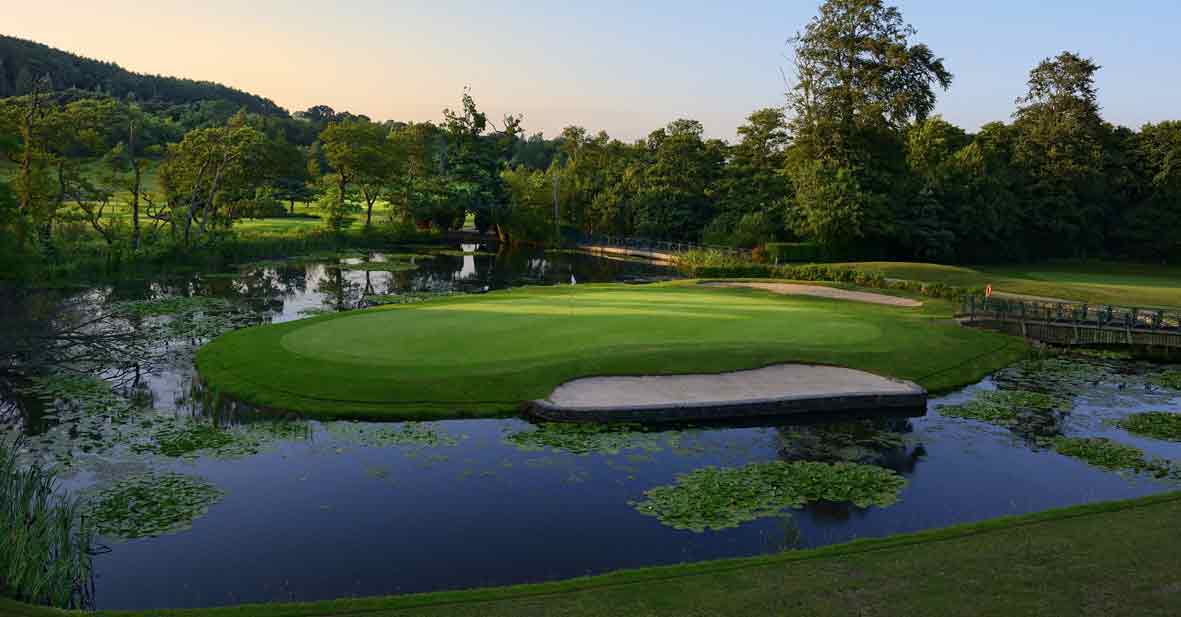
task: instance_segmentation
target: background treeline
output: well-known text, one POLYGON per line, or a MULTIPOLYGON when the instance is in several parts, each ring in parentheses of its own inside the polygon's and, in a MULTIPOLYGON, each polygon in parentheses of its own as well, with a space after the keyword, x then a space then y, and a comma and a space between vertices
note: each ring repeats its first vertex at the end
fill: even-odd
POLYGON ((146 75, 130 72, 113 63, 94 60, 52 48, 42 44, 13 37, 0 35, 0 97, 30 95, 37 80, 48 78, 55 88, 63 90, 74 89, 103 94, 120 99, 132 99, 152 108, 205 101, 224 101, 235 110, 241 107, 252 113, 280 116, 286 116, 287 112, 270 100, 217 83, 154 75, 146 75))
MULTIPOLYGON (((830 0, 792 41, 795 80, 783 108, 756 110, 730 143, 705 137, 701 122, 683 118, 630 143, 572 126, 553 139, 524 133, 520 116, 490 120, 465 92, 460 109, 445 110, 440 122, 381 122, 321 105, 291 115, 211 89, 198 100, 129 94, 91 81, 57 79, 28 62, 4 65, 3 71, 34 75, 17 96, 0 99, 0 248, 11 254, 50 257, 84 250, 135 253, 158 247, 189 252, 238 233, 241 219, 313 214, 332 232, 408 234, 459 228, 466 221, 509 242, 554 242, 558 233, 610 234, 751 247, 777 242, 775 255, 799 259, 891 258, 972 263, 1064 257, 1121 257, 1158 261, 1181 260, 1181 122, 1160 122, 1133 130, 1104 121, 1094 81, 1099 65, 1070 51, 1036 63, 1008 122, 993 122, 972 133, 932 115, 939 91, 954 79, 941 58, 919 41, 898 10, 877 0, 830 0)), ((118 68, 34 46, 47 58, 70 57, 74 66, 119 73, 118 68)))

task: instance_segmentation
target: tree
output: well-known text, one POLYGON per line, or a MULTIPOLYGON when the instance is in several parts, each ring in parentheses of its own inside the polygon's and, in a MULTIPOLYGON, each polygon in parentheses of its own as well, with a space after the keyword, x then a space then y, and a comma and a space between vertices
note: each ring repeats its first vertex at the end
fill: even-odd
POLYGON ((322 150, 329 166, 335 171, 337 182, 336 196, 338 200, 338 208, 342 213, 345 208, 344 202, 350 185, 356 185, 366 203, 366 227, 371 227, 373 206, 389 185, 398 165, 388 130, 383 126, 364 120, 345 120, 330 122, 320 136, 322 150))
POLYGON ((479 111, 469 91, 465 89, 460 110, 445 109, 443 128, 447 137, 447 146, 445 172, 451 200, 460 210, 474 212, 479 226, 481 219, 496 229, 499 239, 507 244, 512 242, 508 224, 512 213, 512 204, 508 198, 505 183, 501 175, 508 153, 520 130, 520 117, 505 115, 502 129, 498 129, 489 122, 486 115, 479 111))
POLYGON ((1155 124, 1145 124, 1134 140, 1139 167, 1136 174, 1144 184, 1143 191, 1128 209, 1121 213, 1120 224, 1115 235, 1126 255, 1157 260, 1181 260, 1181 121, 1169 121, 1155 124))
POLYGON ((729 157, 718 187, 718 214, 710 224, 707 243, 722 243, 750 246, 758 245, 774 239, 777 230, 783 227, 782 211, 790 186, 784 167, 786 162, 785 151, 789 139, 783 110, 778 108, 758 109, 749 116, 746 123, 738 128, 739 142, 728 150, 729 157))
POLYGON ((113 185, 127 191, 130 196, 132 220, 132 246, 134 250, 139 250, 141 242, 141 197, 143 190, 143 177, 149 163, 148 153, 159 149, 151 146, 145 147, 142 137, 147 117, 138 106, 129 104, 122 119, 126 126, 126 139, 118 143, 105 154, 104 163, 108 173, 108 180, 113 185))
POLYGON ((186 248, 203 237, 210 228, 221 224, 227 226, 233 222, 225 207, 245 194, 253 195, 260 181, 249 172, 263 159, 266 138, 255 129, 241 122, 234 122, 224 127, 199 129, 187 133, 179 144, 170 145, 160 169, 160 180, 167 201, 169 221, 175 231, 179 228, 186 248))
POLYGON ((725 157, 725 147, 721 141, 703 139, 703 127, 699 121, 682 119, 650 134, 646 141, 646 161, 637 170, 634 216, 635 232, 643 236, 697 241, 701 230, 714 215, 716 183, 720 177, 725 157))
POLYGON ((819 15, 792 39, 798 81, 788 94, 793 152, 789 159, 789 171, 797 194, 791 219, 797 232, 827 244, 848 245, 861 241, 881 241, 893 234, 891 205, 906 197, 896 194, 904 173, 902 133, 911 123, 923 120, 935 106, 935 87, 948 88, 953 77, 927 45, 910 43, 916 29, 905 23, 899 10, 878 0, 828 0, 821 5, 819 15))
POLYGON ((1027 94, 1017 100, 1019 106, 1014 116, 1020 138, 1015 152, 1018 165, 1028 170, 1031 181, 1031 206, 1036 210, 1029 241, 1048 255, 1083 255, 1096 252, 1102 245, 1108 188, 1104 176, 1103 144, 1108 130, 1100 116, 1094 77, 1100 67, 1093 61, 1071 52, 1064 52, 1056 57, 1043 60, 1030 72, 1027 94))

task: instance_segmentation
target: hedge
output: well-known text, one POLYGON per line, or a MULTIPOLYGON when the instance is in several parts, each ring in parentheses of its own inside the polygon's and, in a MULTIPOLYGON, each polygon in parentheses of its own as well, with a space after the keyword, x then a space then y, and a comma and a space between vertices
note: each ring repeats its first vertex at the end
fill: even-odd
POLYGON ((920 281, 897 279, 887 279, 882 273, 861 271, 851 268, 817 264, 795 265, 733 264, 721 266, 707 266, 694 268, 689 274, 697 278, 771 278, 801 281, 834 282, 855 285, 861 287, 907 291, 928 297, 956 300, 968 295, 983 295, 983 289, 951 286, 943 283, 928 283, 920 281))

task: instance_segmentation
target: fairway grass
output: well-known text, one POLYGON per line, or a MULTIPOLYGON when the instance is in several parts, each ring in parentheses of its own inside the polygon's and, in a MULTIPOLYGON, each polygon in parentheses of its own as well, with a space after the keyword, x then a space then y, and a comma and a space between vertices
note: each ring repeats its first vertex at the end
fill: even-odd
POLYGON ((197 362, 201 375, 212 388, 261 406, 301 412, 320 417, 370 417, 424 419, 509 414, 525 401, 544 398, 557 386, 572 379, 591 376, 715 373, 793 362, 843 366, 912 381, 936 392, 970 383, 1022 356, 1028 349, 1019 340, 999 334, 963 328, 950 320, 951 304, 931 301, 916 310, 827 299, 781 296, 757 290, 709 288, 685 282, 641 286, 597 285, 527 288, 346 313, 236 331, 216 339, 198 352, 197 362))
MULTIPOLYGON (((378 617, 520 617, 543 616, 586 617, 744 617, 755 615, 847 616, 852 615, 911 616, 1173 616, 1181 602, 1181 552, 1172 547, 1181 531, 1181 492, 1126 501, 1098 503, 824 547, 755 557, 629 570, 579 579, 518 586, 295 604, 250 605, 224 608, 134 612, 101 612, 96 617, 321 617, 355 615, 378 617)), ((0 601, 0 614, 16 617, 58 617, 76 614, 0 601)))
POLYGON ((968 267, 909 262, 854 262, 842 264, 862 271, 880 273, 886 277, 936 283, 964 287, 981 287, 991 284, 995 291, 1017 295, 1144 308, 1181 308, 1181 266, 1159 266, 1112 262, 1076 262, 1052 261, 1038 264, 968 267))

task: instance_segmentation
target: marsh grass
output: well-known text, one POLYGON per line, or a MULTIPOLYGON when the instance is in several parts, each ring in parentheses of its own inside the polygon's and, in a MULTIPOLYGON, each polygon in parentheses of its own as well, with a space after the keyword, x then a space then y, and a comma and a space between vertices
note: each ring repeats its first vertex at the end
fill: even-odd
POLYGON ((851 503, 860 508, 892 506, 907 483, 901 475, 884 468, 845 462, 831 463, 800 461, 788 463, 776 461, 735 468, 706 467, 678 476, 676 484, 656 487, 645 492, 645 500, 631 504, 640 512, 658 518, 664 525, 695 532, 732 528, 759 518, 780 515, 787 509, 797 509, 814 502, 851 503))
POLYGON ((91 600, 92 556, 95 531, 81 515, 79 501, 63 495, 58 489, 54 472, 37 465, 23 465, 18 454, 21 444, 0 438, 0 595, 23 601, 66 608, 86 608, 91 600))

